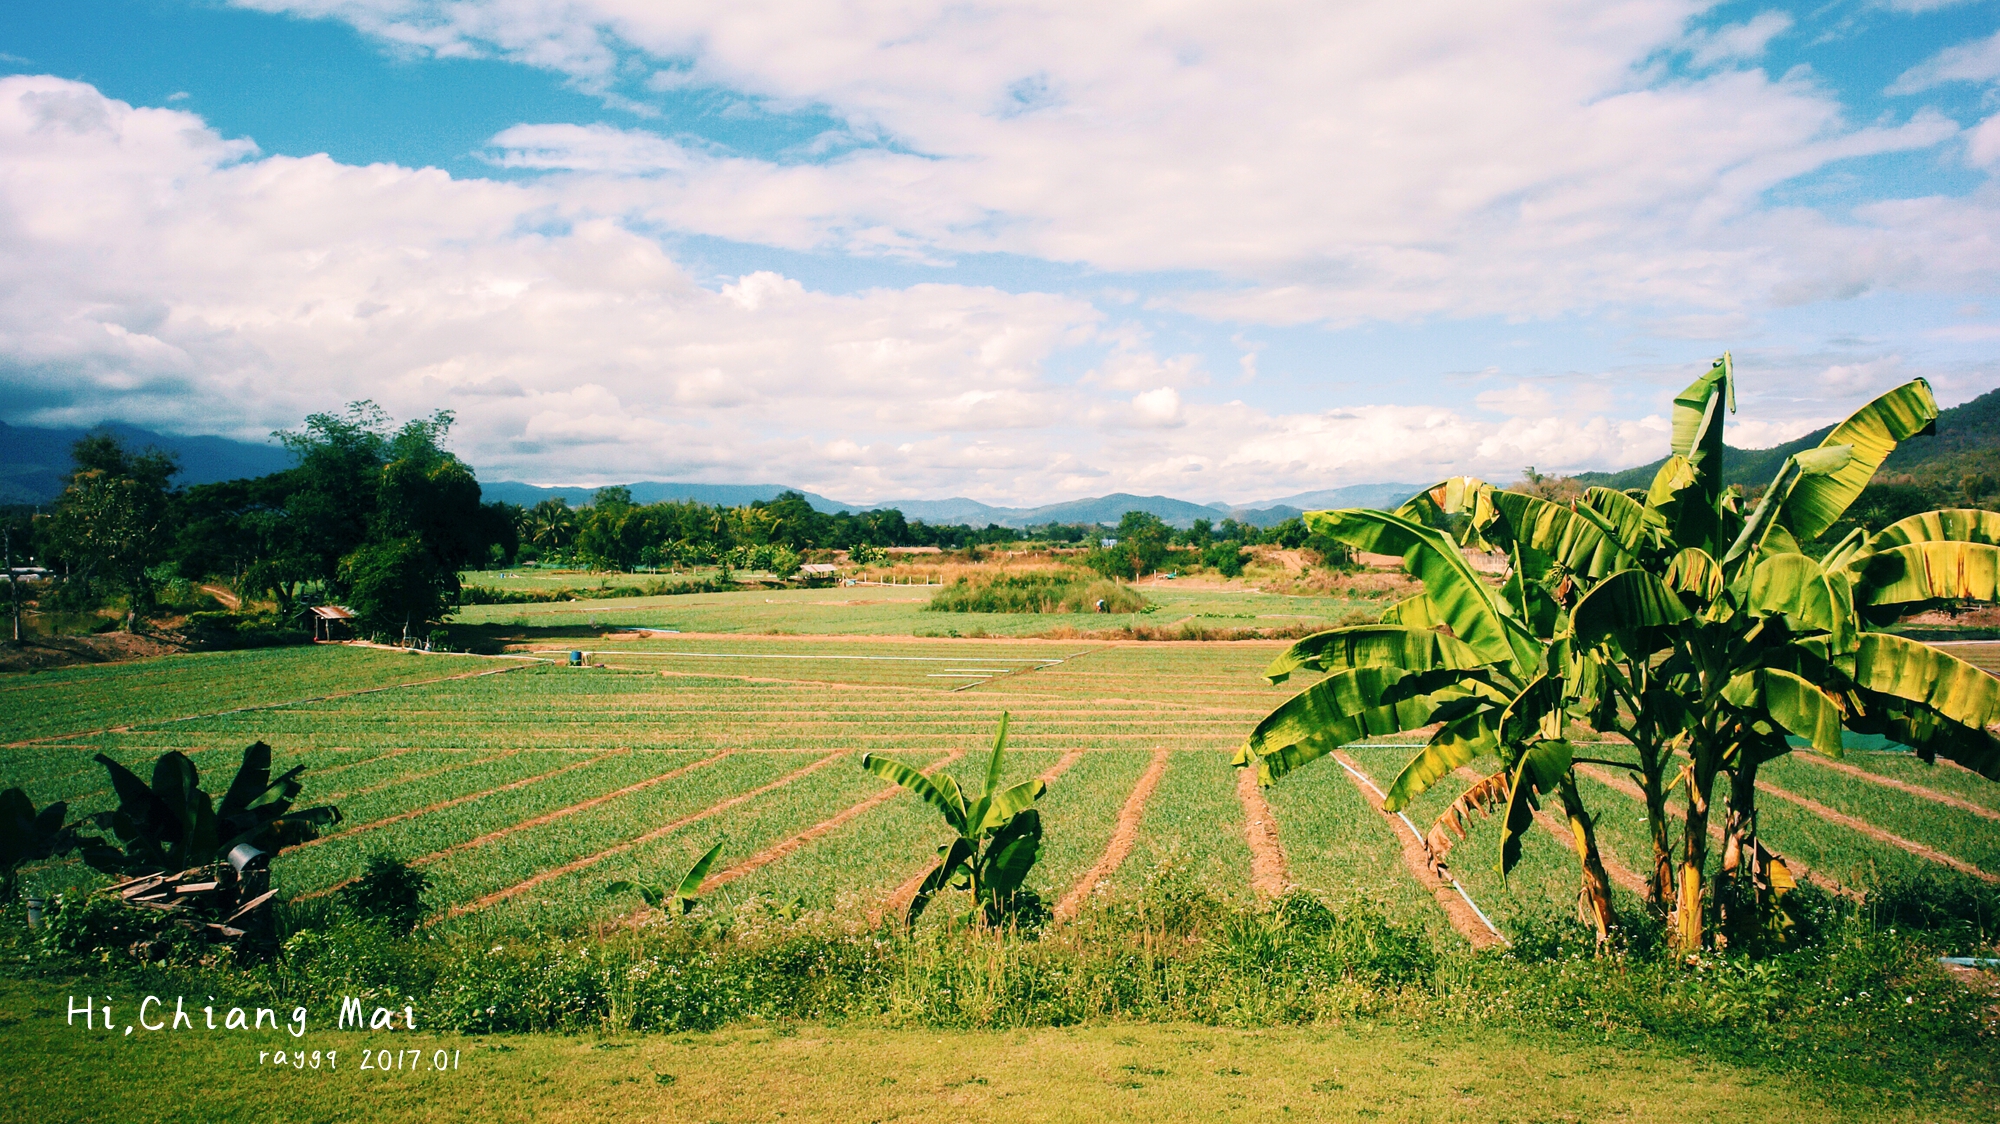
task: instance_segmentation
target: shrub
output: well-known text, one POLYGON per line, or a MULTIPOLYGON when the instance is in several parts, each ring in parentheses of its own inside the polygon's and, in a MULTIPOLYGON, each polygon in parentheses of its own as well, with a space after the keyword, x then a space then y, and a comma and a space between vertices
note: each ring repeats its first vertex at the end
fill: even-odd
POLYGON ((959 577, 933 597, 927 610, 943 612, 1024 613, 1095 613, 1097 600, 1104 600, 1109 613, 1133 613, 1143 611, 1148 603, 1143 596, 1120 582, 1092 578, 1070 571, 1040 571, 1025 573, 959 577))
POLYGON ((404 862, 389 856, 375 855, 367 859, 364 875, 340 891, 338 897, 345 908, 362 919, 380 923, 393 932, 405 935, 414 931, 428 911, 422 897, 431 885, 430 879, 404 862))

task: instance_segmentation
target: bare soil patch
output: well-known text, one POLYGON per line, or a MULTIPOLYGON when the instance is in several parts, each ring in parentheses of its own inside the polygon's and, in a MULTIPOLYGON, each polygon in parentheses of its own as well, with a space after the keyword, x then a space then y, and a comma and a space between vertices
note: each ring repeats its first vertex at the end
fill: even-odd
POLYGON ((185 650, 185 646, 171 638, 144 633, 115 632, 89 635, 0 641, 0 673, 37 671, 68 666, 123 662, 152 658, 185 650))

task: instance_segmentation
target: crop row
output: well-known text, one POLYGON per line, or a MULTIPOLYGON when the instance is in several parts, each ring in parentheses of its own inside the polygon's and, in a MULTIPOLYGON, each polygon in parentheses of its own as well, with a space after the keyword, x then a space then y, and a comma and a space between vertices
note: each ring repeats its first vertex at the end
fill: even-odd
POLYGON ((425 680, 508 665, 470 657, 417 655, 373 649, 315 646, 232 652, 178 654, 140 663, 67 669, 9 678, 0 690, 0 745, 122 725, 163 721, 238 707, 269 705, 425 680))

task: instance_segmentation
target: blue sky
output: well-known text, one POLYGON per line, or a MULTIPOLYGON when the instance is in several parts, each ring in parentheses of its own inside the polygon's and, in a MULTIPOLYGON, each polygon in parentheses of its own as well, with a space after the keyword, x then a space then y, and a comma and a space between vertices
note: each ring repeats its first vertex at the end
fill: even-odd
POLYGON ((1121 490, 1243 502, 1344 483, 1626 466, 1660 454, 1665 399, 1725 347, 1736 352, 1744 390, 1735 440, 1763 446, 1826 423, 1902 380, 1928 377, 1948 405, 1999 386, 2000 4, 1921 1, 1800 5, 1532 0, 1495 4, 1195 4, 1152 15, 1125 5, 661 5, 632 0, 244 0, 79 0, 0 11, 0 331, 0 418, 21 425, 126 420, 167 430, 253 437, 365 396, 404 416, 452 408, 460 450, 490 478, 589 483, 623 479, 782 480, 857 501, 953 495, 1028 504, 1121 490))

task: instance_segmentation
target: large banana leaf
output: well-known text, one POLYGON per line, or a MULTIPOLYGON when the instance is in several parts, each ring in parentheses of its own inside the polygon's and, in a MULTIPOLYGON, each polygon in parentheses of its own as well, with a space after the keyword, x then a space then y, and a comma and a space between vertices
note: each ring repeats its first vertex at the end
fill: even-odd
POLYGON ((1509 792, 1501 845, 1500 871, 1504 878, 1520 860, 1523 838, 1532 828, 1542 795, 1555 789, 1569 772, 1572 764, 1573 748, 1567 741, 1551 740, 1536 743, 1522 754, 1515 767, 1509 792))
POLYGON ((1379 703, 1385 691, 1409 673, 1394 667, 1365 667, 1337 673, 1297 694, 1267 715, 1255 728, 1232 760, 1237 766, 1258 765, 1260 782, 1267 783, 1352 741, 1416 729, 1431 722, 1437 706, 1425 696, 1407 697, 1386 705, 1379 703))
POLYGON ((1647 543, 1647 509, 1638 501, 1620 491, 1596 486, 1586 489, 1580 505, 1597 514, 1610 524, 1619 543, 1628 553, 1636 554, 1647 543))
POLYGON ((1634 564, 1630 554, 1597 513, 1576 510, 1535 497, 1513 492, 1496 493, 1492 501, 1506 521, 1513 541, 1549 557, 1553 562, 1568 571, 1593 580, 1634 564))
POLYGON ((1283 683, 1291 674, 1303 670, 1332 672, 1366 666, 1396 666, 1412 671, 1483 666, 1484 661, 1465 644, 1430 628, 1395 625, 1368 625, 1336 629, 1308 636, 1294 643, 1265 669, 1264 675, 1272 684, 1283 683))
MULTIPOLYGON (((1391 812, 1399 811, 1450 772, 1498 749, 1498 706, 1489 706, 1445 721, 1423 748, 1406 763, 1385 794, 1384 808, 1391 812)), ((1442 706, 1438 718, 1444 718, 1442 706)))
POLYGON ((1849 727, 1859 732, 1881 734, 1896 742, 1916 749, 1921 759, 1930 762, 1941 756, 1992 780, 2000 780, 2000 736, 1991 729, 1972 729, 1946 718, 1927 706, 1901 699, 1864 692, 1866 710, 1849 721, 1849 727))
POLYGON ((1867 540, 1867 550, 1878 551, 1914 543, 1933 542, 1965 542, 2000 545, 2000 512, 1971 509, 1943 509, 1912 515, 1888 526, 1867 540))
MULTIPOLYGON (((939 810, 953 829, 961 834, 966 834, 966 809, 961 798, 954 800, 956 785, 952 784, 953 793, 949 794, 929 777, 917 770, 896 760, 869 753, 863 756, 862 767, 909 790, 939 810)), ((946 774, 939 780, 948 782, 952 779, 946 774)))
POLYGON ((1046 782, 1036 779, 1017 784, 996 794, 988 800, 981 801, 985 806, 980 819, 970 825, 975 835, 1005 824, 1008 820, 1030 808, 1046 791, 1046 782))
MULTIPOLYGON (((1628 638, 1643 630, 1678 623, 1691 615, 1677 596, 1657 577, 1645 570, 1633 569, 1611 575, 1588 592, 1572 610, 1571 621, 1577 649, 1587 649, 1615 636, 1628 638)), ((1621 639, 1631 655, 1644 654, 1630 650, 1630 643, 1621 639)))
POLYGON ((1676 592, 1686 594, 1703 603, 1711 602, 1720 596, 1725 586, 1723 571, 1711 555, 1696 546, 1681 549, 1670 561, 1664 579, 1665 584, 1676 592))
MULTIPOLYGON (((1836 473, 1852 462, 1855 453, 1849 445, 1823 446, 1787 457, 1721 561, 1726 573, 1735 574, 1735 562, 1749 555, 1763 545, 1766 538, 1781 526, 1780 517, 1786 508, 1788 497, 1806 481, 1836 473)), ((1791 553, 1797 553, 1797 543, 1793 541, 1789 544, 1791 553)))
POLYGON ((981 879, 982 889, 1000 903, 1018 892, 1038 858, 1043 836, 1043 827, 1037 810, 1030 808, 1021 811, 996 832, 988 846, 981 879))
POLYGON ((1790 733, 1809 740, 1815 749, 1836 759, 1842 755, 1842 714, 1836 701, 1814 684, 1791 672, 1775 668, 1761 668, 1735 675, 1725 687, 1723 697, 1737 707, 1761 712, 1790 733))
POLYGON ((1783 614, 1795 622, 1796 630, 1811 629, 1828 633, 1833 651, 1849 651, 1857 625, 1852 609, 1852 594, 1844 576, 1826 574, 1817 563, 1800 554, 1787 553, 1760 558, 1753 569, 1749 595, 1749 610, 1755 615, 1783 614))
POLYGON ((1420 593, 1391 604, 1383 613, 1380 622, 1385 625, 1395 625, 1408 628, 1434 630, 1442 624, 1427 596, 1420 593))
POLYGON ((2000 681, 1977 667, 1939 649, 1887 633, 1863 633, 1854 657, 1854 682, 1863 689, 1921 704, 1975 732, 2000 721, 2000 681))
POLYGON ((1353 509, 1306 514, 1307 526, 1359 550, 1403 556, 1411 573, 1422 581, 1426 597, 1437 619, 1488 662, 1524 669, 1536 663, 1535 641, 1505 615, 1491 590, 1479 579, 1450 539, 1407 518, 1387 512, 1353 509))
POLYGON ((1923 541, 1875 552, 1860 564, 1861 575, 1854 596, 1865 605, 1894 605, 1938 599, 1996 600, 1996 584, 2000 584, 2000 547, 1978 542, 1950 541, 1923 541))
POLYGON ((1852 415, 1825 438, 1820 447, 1852 446, 1852 455, 1845 465, 1835 471, 1802 479, 1784 502, 1784 522, 1801 541, 1812 541, 1841 518, 1899 442, 1921 434, 1933 433, 1938 409, 1927 381, 1918 379, 1891 390, 1852 415))

